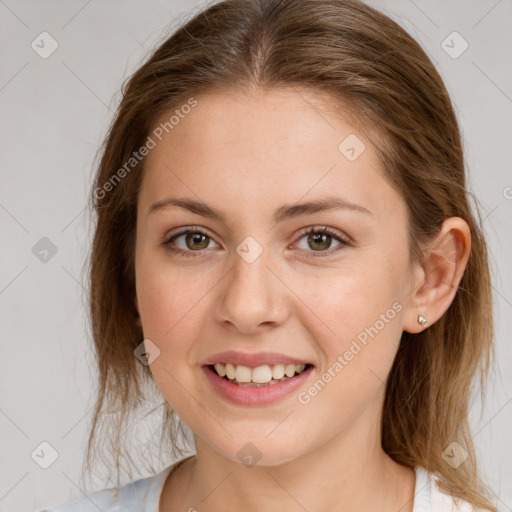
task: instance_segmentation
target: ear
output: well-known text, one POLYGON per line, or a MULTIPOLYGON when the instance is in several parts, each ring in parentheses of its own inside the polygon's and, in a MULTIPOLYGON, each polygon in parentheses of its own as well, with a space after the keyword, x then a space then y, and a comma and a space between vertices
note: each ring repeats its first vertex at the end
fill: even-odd
POLYGON ((135 321, 137 325, 142 327, 142 324, 139 311, 138 299, 136 295, 135 296, 135 307, 137 312, 136 319, 135 321))
POLYGON ((448 309, 454 298, 468 261, 471 249, 471 233, 468 224, 461 217, 451 217, 445 220, 438 234, 425 250, 422 264, 418 263, 414 270, 413 288, 409 293, 406 310, 403 317, 403 330, 410 333, 420 332, 437 321, 448 309), (424 315, 428 322, 425 327, 418 322, 418 314, 424 315))

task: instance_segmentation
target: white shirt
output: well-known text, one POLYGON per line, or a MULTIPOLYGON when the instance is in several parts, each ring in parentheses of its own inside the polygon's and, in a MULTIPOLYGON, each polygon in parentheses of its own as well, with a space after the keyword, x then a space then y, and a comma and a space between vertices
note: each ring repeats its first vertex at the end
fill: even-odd
MULTIPOLYGON (((37 512, 96 512, 100 511, 105 512, 159 512, 160 497, 166 479, 170 472, 178 465, 194 455, 192 455, 174 463, 155 475, 129 483, 119 488, 111 488, 93 492, 71 501, 66 502, 58 506, 38 510, 37 512), (118 490, 117 497, 114 491, 118 490)), ((428 473, 422 466, 417 466, 415 470, 416 478, 413 512, 479 512, 477 508, 466 502, 441 492, 436 485, 437 475, 428 473)))

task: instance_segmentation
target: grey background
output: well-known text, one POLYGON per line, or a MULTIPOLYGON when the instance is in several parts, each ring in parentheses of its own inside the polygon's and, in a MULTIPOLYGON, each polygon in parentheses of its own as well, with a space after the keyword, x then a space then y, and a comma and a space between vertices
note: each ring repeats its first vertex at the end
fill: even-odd
MULTIPOLYGON (((77 497, 84 491, 79 478, 93 399, 87 322, 83 303, 85 278, 80 271, 91 240, 91 227, 84 209, 92 178, 93 158, 119 100, 120 83, 141 64, 148 50, 191 12, 199 9, 204 3, 166 0, 136 1, 70 1, 0 0, 0 38, 2 53, 0 72, 0 180, 1 263, 0 268, 0 336, 3 356, 0 361, 0 511, 24 512, 77 497), (58 459, 47 469, 42 469, 30 456, 44 440, 58 451, 58 459), (40 57, 30 45, 45 30, 58 42, 58 48, 47 60, 40 57), (58 251, 43 263, 32 251, 42 237, 48 237, 58 251)), ((369 2, 396 20, 418 39, 440 70, 456 106, 466 146, 472 189, 480 200, 491 253, 495 300, 497 369, 483 406, 477 401, 472 409, 471 420, 482 473, 494 492, 500 511, 512 510, 512 345, 509 337, 512 326, 512 240, 512 174, 510 170, 512 139, 511 0, 454 0, 450 1, 374 0, 369 2), (467 50, 455 60, 440 45, 455 30, 470 44, 467 50)), ((161 469, 172 461, 161 460, 161 469)))

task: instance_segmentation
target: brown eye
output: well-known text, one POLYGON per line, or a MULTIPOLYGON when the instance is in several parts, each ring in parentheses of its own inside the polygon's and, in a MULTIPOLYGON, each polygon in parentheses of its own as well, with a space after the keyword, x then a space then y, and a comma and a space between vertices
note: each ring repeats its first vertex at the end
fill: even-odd
POLYGON ((190 229, 190 228, 176 234, 165 240, 162 244, 165 248, 171 252, 186 256, 199 256, 203 250, 207 249, 209 245, 213 240, 209 235, 198 228, 190 229), (184 241, 180 241, 181 238, 184 241))
POLYGON ((300 240, 304 239, 306 240, 305 247, 299 247, 306 252, 306 256, 311 258, 328 256, 333 254, 344 247, 352 245, 350 241, 346 239, 337 232, 328 227, 318 228, 312 228, 302 233, 300 240), (333 240, 337 241, 338 245, 331 250, 333 240))
POLYGON ((333 237, 331 235, 323 233, 313 233, 308 235, 307 240, 309 247, 322 251, 330 248, 333 237))
POLYGON ((185 235, 185 243, 188 248, 192 250, 196 249, 199 250, 207 248, 209 241, 209 237, 200 233, 188 233, 185 235))

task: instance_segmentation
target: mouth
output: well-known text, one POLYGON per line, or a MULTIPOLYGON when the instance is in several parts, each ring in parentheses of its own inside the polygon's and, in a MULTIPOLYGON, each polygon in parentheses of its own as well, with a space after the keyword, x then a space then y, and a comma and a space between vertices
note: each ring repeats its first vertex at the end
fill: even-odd
POLYGON ((248 406, 264 406, 282 401, 292 396, 312 378, 316 369, 313 364, 294 355, 268 351, 253 352, 229 350, 210 356, 201 362, 201 368, 209 385, 207 389, 211 389, 220 398, 237 405, 248 406))
POLYGON ((304 364, 283 363, 273 364, 267 364, 255 367, 233 364, 235 363, 218 363, 211 365, 207 365, 207 368, 223 379, 235 385, 246 387, 266 387, 275 385, 295 378, 308 370, 314 366, 308 363, 304 364))

